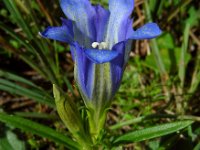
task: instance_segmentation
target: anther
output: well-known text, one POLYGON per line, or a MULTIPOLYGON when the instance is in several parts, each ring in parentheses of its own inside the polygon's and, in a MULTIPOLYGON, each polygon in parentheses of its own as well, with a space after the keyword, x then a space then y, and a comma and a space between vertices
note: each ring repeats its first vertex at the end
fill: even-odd
POLYGON ((99 43, 97 42, 93 42, 92 44, 92 48, 103 50, 101 49, 107 49, 108 47, 108 43, 104 42, 99 43))
POLYGON ((107 49, 108 45, 109 44, 105 42, 101 42, 99 46, 99 49, 107 49))
POLYGON ((99 45, 101 45, 97 42, 93 42, 92 44, 92 48, 98 48, 99 45))

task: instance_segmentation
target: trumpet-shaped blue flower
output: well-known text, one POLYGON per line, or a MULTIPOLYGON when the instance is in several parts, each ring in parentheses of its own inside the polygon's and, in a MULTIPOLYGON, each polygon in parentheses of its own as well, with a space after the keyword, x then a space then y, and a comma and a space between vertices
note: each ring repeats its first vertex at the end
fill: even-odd
POLYGON ((131 47, 132 40, 145 39, 149 39, 154 38, 160 35, 161 31, 156 23, 148 23, 136 30, 132 30, 132 20, 130 17, 134 7, 134 0, 109 0, 109 11, 98 5, 93 7, 89 1, 90 0, 61 0, 60 2, 62 10, 68 19, 62 19, 62 26, 58 27, 49 27, 43 32, 40 34, 44 37, 68 43, 70 44, 71 53, 75 64, 74 72, 76 81, 82 96, 87 106, 92 107, 101 111, 104 109, 113 97, 120 85, 123 73, 128 60, 131 47))

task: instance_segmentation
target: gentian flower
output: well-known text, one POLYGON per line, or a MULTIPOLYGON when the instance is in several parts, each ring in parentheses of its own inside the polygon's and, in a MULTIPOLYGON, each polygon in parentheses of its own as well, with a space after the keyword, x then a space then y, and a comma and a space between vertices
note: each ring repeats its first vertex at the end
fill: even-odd
POLYGON ((100 114, 109 106, 110 102, 118 89, 119 88, 123 73, 126 66, 131 48, 132 40, 149 39, 155 38, 161 34, 161 31, 156 23, 148 23, 136 30, 131 29, 133 21, 130 17, 134 7, 134 0, 109 0, 109 10, 106 9, 99 5, 94 6, 87 0, 60 0, 61 8, 68 19, 62 18, 62 26, 58 27, 48 27, 45 31, 40 34, 44 37, 68 43, 70 46, 72 57, 75 63, 74 72, 75 79, 80 92, 87 107, 91 108, 100 114))

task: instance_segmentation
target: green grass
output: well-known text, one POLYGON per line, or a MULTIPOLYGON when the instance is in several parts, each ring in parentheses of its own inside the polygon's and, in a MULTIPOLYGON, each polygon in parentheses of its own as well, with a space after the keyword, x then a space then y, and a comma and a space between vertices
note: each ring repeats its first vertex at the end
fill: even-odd
MULTIPOLYGON (((124 74, 121 86, 115 97, 108 115, 106 128, 107 134, 102 134, 106 137, 104 142, 108 145, 112 143, 117 135, 138 129, 149 128, 156 125, 177 120, 190 120, 195 121, 194 125, 190 126, 182 131, 154 140, 148 140, 142 143, 133 143, 130 145, 125 145, 122 147, 133 147, 137 150, 146 149, 155 150, 181 148, 181 142, 189 149, 193 149, 197 150, 199 148, 200 130, 199 118, 200 110, 199 106, 200 104, 199 94, 200 86, 200 44, 198 27, 200 26, 200 11, 197 6, 199 5, 199 1, 184 0, 164 1, 150 0, 140 4, 140 1, 135 0, 137 8, 133 14, 135 22, 141 19, 140 24, 133 27, 136 28, 147 22, 152 21, 158 23, 163 31, 162 36, 150 41, 137 41, 134 45, 129 62, 124 74), (142 16, 146 16, 143 21, 142 16), (146 55, 141 55, 143 51, 146 55)), ((59 149, 65 149, 62 145, 69 146, 59 136, 58 131, 64 132, 71 146, 70 134, 66 132, 63 125, 56 114, 54 100, 52 94, 52 83, 56 84, 63 88, 69 96, 74 97, 78 102, 78 106, 83 106, 74 83, 73 74, 73 65, 68 45, 43 39, 38 34, 39 31, 43 31, 45 27, 51 25, 56 26, 60 24, 59 16, 64 16, 60 10, 58 1, 7 0, 3 0, 1 4, 0 17, 0 57, 0 93, 10 100, 8 104, 0 97, 0 118, 5 124, 0 125, 6 132, 0 132, 0 148, 12 149, 15 144, 23 150, 25 145, 32 149, 34 148, 53 147, 59 149), (28 118, 26 121, 30 123, 30 119, 35 119, 33 124, 37 126, 41 122, 43 130, 47 125, 54 129, 47 128, 53 134, 43 136, 43 131, 33 132, 37 129, 33 126, 34 130, 24 133, 22 132, 19 123, 22 116, 28 118), (16 98, 24 98, 24 96, 36 104, 15 111, 11 106, 18 103, 12 100, 16 98), (6 114, 2 112, 14 114, 18 117, 6 121, 6 114), (9 141, 9 135, 17 142, 13 144, 9 141), (49 136, 54 142, 46 140, 49 136), (33 133, 42 137, 40 137, 30 134, 33 133), (21 67, 17 66, 18 61, 21 67), (55 144, 56 141, 62 144, 55 144), (48 121, 48 117, 53 119, 48 121), (22 134, 24 138, 20 139, 22 134), (26 75, 31 72, 31 75, 26 75), (20 131, 15 128, 20 128, 20 131), (53 133, 56 133, 55 138, 53 133)), ((108 2, 103 0, 92 0, 92 4, 101 4, 107 8, 108 2)), ((83 117, 85 115, 81 107, 80 108, 83 117)), ((31 129, 25 126, 26 131, 31 129)), ((130 140, 129 137, 125 140, 130 140)))

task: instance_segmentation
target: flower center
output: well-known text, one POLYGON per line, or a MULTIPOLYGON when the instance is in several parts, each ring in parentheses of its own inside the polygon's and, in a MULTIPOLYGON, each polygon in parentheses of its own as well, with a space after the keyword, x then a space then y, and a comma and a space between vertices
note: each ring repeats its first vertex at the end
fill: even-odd
POLYGON ((97 42, 93 42, 92 45, 92 47, 96 49, 96 48, 101 50, 104 49, 108 49, 108 43, 106 42, 100 42, 102 43, 97 42))

